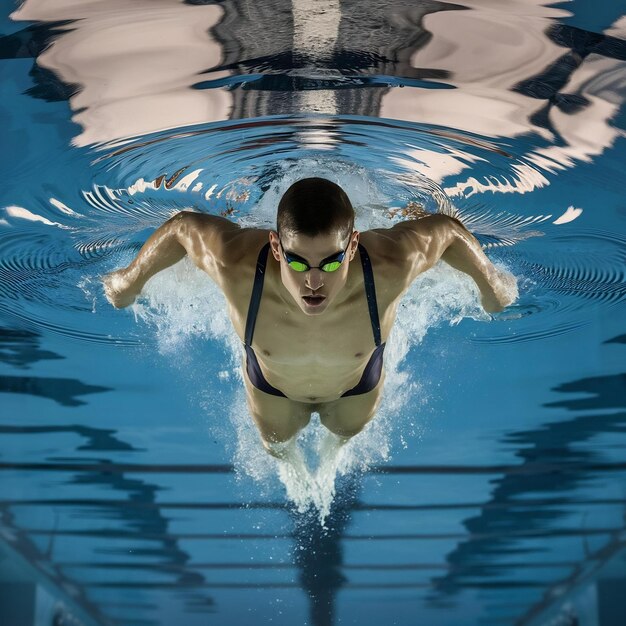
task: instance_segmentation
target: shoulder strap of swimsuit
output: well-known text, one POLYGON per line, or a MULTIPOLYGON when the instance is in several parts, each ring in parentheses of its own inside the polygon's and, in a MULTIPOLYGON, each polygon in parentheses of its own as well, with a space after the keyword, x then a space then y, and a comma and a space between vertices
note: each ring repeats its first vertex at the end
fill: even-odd
MULTIPOLYGON (((263 289, 265 271, 266 267, 270 244, 268 242, 260 251, 257 261, 253 287, 247 316, 245 332, 245 344, 251 346, 255 325, 263 289)), ((381 334, 373 272, 369 256, 363 245, 359 244, 359 249, 363 270, 366 296, 375 344, 378 347, 381 343, 381 334)))
POLYGON ((257 261, 253 287, 249 306, 247 316, 245 332, 245 344, 251 346, 257 316, 260 304, 262 293, 268 254, 270 246, 269 242, 260 250, 257 261))
POLYGON ((375 343, 376 346, 381 345, 381 333, 375 288, 374 277, 370 259, 366 249, 359 242, 358 247, 360 253, 363 270, 366 295, 375 343))

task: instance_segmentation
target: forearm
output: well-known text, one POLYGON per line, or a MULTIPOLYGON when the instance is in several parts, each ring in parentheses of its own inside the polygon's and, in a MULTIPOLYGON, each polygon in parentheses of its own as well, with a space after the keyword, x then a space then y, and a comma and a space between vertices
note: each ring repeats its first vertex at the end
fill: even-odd
POLYGON ((185 214, 179 213, 158 228, 145 242, 137 256, 126 269, 127 279, 132 282, 132 287, 138 294, 145 284, 151 277, 181 260, 186 254, 186 250, 181 241, 181 225, 185 214))
POLYGON ((493 284, 495 276, 495 268, 482 250, 480 245, 473 235, 457 222, 452 230, 451 241, 441 257, 448 264, 472 277, 482 293, 489 294, 493 292, 493 284))
POLYGON ((517 290, 514 277, 497 269, 485 254, 476 238, 455 219, 452 239, 442 256, 443 260, 453 267, 467 274, 473 279, 480 290, 482 305, 489 312, 498 311, 513 302, 517 296, 517 290))
POLYGON ((178 213, 155 231, 144 244, 136 258, 125 268, 120 269, 104 276, 103 281, 106 297, 115 307, 120 308, 127 306, 132 303, 145 284, 151 277, 182 259, 186 254, 186 250, 181 241, 181 226, 185 213, 178 213))

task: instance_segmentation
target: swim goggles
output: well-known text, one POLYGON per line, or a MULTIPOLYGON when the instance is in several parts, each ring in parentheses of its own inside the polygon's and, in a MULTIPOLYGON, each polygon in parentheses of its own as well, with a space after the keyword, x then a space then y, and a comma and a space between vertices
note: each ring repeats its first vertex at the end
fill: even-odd
POLYGON ((319 269, 324 272, 333 272, 338 270, 345 258, 350 242, 346 248, 346 249, 322 260, 319 266, 310 266, 306 260, 292 253, 285 252, 281 242, 281 247, 283 250, 283 254, 286 261, 290 268, 297 272, 305 272, 311 269, 319 269))

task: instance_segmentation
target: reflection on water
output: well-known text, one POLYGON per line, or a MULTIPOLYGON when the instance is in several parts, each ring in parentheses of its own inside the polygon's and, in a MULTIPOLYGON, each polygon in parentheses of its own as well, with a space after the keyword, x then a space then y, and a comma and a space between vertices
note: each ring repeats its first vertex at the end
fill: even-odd
MULTIPOLYGON (((70 326, 48 288, 51 276, 68 290, 67 304, 74 309, 96 304, 99 286, 92 277, 127 261, 151 230, 180 208, 192 207, 229 216, 245 225, 271 225, 275 206, 268 200, 260 211, 259 200, 277 198, 280 178, 325 173, 348 187, 368 227, 387 226, 395 214, 383 209, 416 200, 428 209, 460 215, 486 246, 512 245, 538 230, 554 237, 547 224, 566 225, 585 214, 578 193, 562 194, 528 205, 511 198, 501 207, 493 199, 498 195, 515 196, 549 188, 558 174, 603 153, 623 133, 614 122, 624 98, 624 29, 617 13, 604 34, 554 22, 569 16, 565 9, 519 2, 494 13, 489 3, 394 2, 353 12, 340 2, 327 2, 315 13, 289 2, 251 8, 236 2, 183 4, 172 1, 152 5, 68 2, 53 9, 46 3, 29 0, 12 14, 13 20, 41 20, 1 39, 6 58, 30 56, 65 88, 76 122, 83 128, 73 143, 118 142, 101 147, 88 177, 72 186, 4 210, 11 241, 2 241, 6 296, 20 294, 32 301, 24 317, 59 332, 105 341, 113 334, 87 315, 70 326), (135 21, 142 21, 141 35, 125 36, 135 21), (271 30, 272 39, 253 36, 271 30), (90 300, 74 289, 77 282, 90 300), (381 123, 376 116, 398 119, 381 123)), ((570 296, 557 301, 535 291, 519 310, 529 326, 516 332, 517 341, 572 331, 582 324, 580 295, 623 300, 623 236, 607 228, 573 236, 582 262, 563 254, 570 244, 569 238, 543 245, 540 257, 520 248, 501 254, 541 288, 570 296), (604 247, 611 247, 611 265, 602 265, 604 247), (556 248, 556 263, 546 262, 545 250, 556 248)), ((75 152, 75 171, 94 155, 75 152)), ((129 332, 115 341, 137 342, 129 332)))
POLYGON ((330 514, 324 526, 320 525, 316 515, 294 515, 292 521, 294 528, 294 563, 299 569, 299 581, 308 596, 310 604, 309 612, 311 625, 320 626, 329 626, 336 623, 336 599, 341 587, 350 581, 343 571, 344 562, 342 546, 342 540, 349 525, 351 512, 358 504, 359 479, 353 475, 342 482, 340 490, 341 496, 334 501, 330 514))
POLYGON ((6 94, 1 103, 8 148, 0 157, 5 174, 0 207, 0 399, 3 403, 0 455, 0 623, 21 606, 31 623, 180 623, 309 623, 413 623, 417 614, 427 624, 502 624, 615 626, 624 586, 624 375, 614 352, 622 346, 626 245, 622 228, 626 19, 619 3, 465 0, 461 3, 399 0, 363 4, 348 0, 246 2, 25 0, 0 25, 0 69, 6 94), (488 323, 479 316, 472 290, 438 267, 407 294, 389 350, 387 403, 377 425, 355 442, 351 459, 365 474, 342 477, 325 526, 290 509, 265 457, 255 457, 240 395, 235 346, 218 290, 185 263, 153 283, 133 316, 118 315, 105 306, 98 277, 128 261, 156 226, 185 207, 226 216, 245 226, 273 226, 277 201, 292 181, 310 175, 326 176, 344 186, 357 209, 358 228, 388 227, 418 207, 459 216, 496 260, 518 275, 522 293, 520 304, 488 323), (489 389, 489 402, 455 393, 454 363, 464 357, 474 390, 489 389), (166 379, 157 371, 167 361, 174 362, 166 379), (264 479, 246 482, 242 469, 264 479), (232 466, 235 430, 240 448, 232 466))
MULTIPOLYGON (((435 600, 474 585, 507 585, 510 602, 516 603, 511 594, 525 594, 533 583, 517 575, 521 559, 531 558, 535 567, 550 567, 555 557, 554 550, 543 544, 533 544, 533 537, 551 537, 555 542, 572 537, 584 547, 584 560, 569 562, 567 575, 541 584, 542 598, 521 617, 519 623, 523 623, 555 604, 570 589, 584 584, 593 585, 593 575, 589 571, 591 563, 599 566, 624 549, 623 541, 625 505, 622 494, 605 500, 601 516, 590 506, 595 498, 577 494, 604 475, 616 485, 618 495, 626 487, 623 462, 607 462, 602 449, 587 445, 597 434, 626 434, 626 373, 574 381, 560 385, 555 391, 569 395, 585 395, 584 399, 565 399, 545 405, 579 414, 574 417, 544 425, 532 430, 507 434, 506 441, 517 448, 516 456, 522 461, 508 473, 494 481, 490 499, 482 506, 479 514, 463 521, 469 537, 446 556, 451 572, 434 580, 435 600), (530 547, 522 551, 519 546, 524 538, 530 539, 530 547), (524 504, 530 501, 536 503, 534 510, 524 504), (505 571, 511 577, 509 582, 502 578, 505 571)), ((621 577, 626 584, 626 570, 621 577)))
MULTIPOLYGON (((24 376, 14 376, 0 375, 0 393, 24 394, 52 399, 64 406, 78 406, 86 403, 77 396, 111 390, 106 387, 87 385, 76 379, 24 376)), ((39 335, 31 331, 9 328, 0 328, 0 361, 14 366, 20 369, 26 369, 32 364, 43 360, 62 359, 63 357, 50 351, 39 349, 39 335)))
MULTIPOLYGON (((58 36, 70 28, 71 20, 29 26, 18 32, 0 37, 0 59, 10 59, 31 58, 35 60, 43 51, 51 45, 58 36)), ((65 83, 59 79, 56 73, 43 67, 34 61, 29 74, 35 84, 25 92, 30 96, 50 102, 67 100, 80 89, 80 85, 65 83)))
MULTIPOLYGON (((60 470, 71 472, 71 478, 58 483, 62 492, 68 490, 88 494, 112 490, 117 499, 99 501, 92 496, 83 500, 56 498, 41 500, 23 499, 0 503, 3 537, 35 567, 32 577, 51 577, 56 584, 55 595, 63 598, 69 589, 71 601, 76 602, 100 623, 108 623, 107 613, 113 603, 108 601, 101 607, 85 589, 94 585, 89 576, 85 577, 85 570, 101 571, 107 564, 101 555, 106 553, 131 560, 115 565, 120 570, 136 567, 160 571, 167 585, 189 589, 185 601, 190 605, 213 606, 211 595, 202 591, 205 581, 201 573, 186 568, 191 556, 179 546, 180 540, 169 531, 169 520, 155 504, 157 494, 161 487, 149 481, 128 477, 118 464, 106 462, 94 465, 94 471, 80 469, 80 464, 53 463, 37 467, 14 463, 2 464, 1 469, 21 482, 29 469, 55 473, 60 470), (36 511, 51 508, 54 512, 52 527, 21 528, 20 520, 45 518, 36 511), (80 547, 83 539, 98 545, 91 555, 80 547), (68 539, 76 545, 68 551, 64 544, 68 539), (85 520, 77 526, 72 517, 85 520), (72 589, 80 589, 80 594, 73 593, 72 589), (141 562, 146 558, 151 565, 141 562), (135 546, 129 550, 125 546, 135 546)), ((76 427, 11 428, 5 427, 2 434, 36 435, 75 431, 90 442, 76 449, 98 452, 99 456, 108 451, 136 451, 133 446, 118 439, 114 432, 76 427)), ((139 585, 127 579, 118 585, 126 589, 152 586, 149 579, 139 585)), ((118 586, 107 581, 105 588, 118 586)))
POLYGON ((0 392, 16 393, 51 398, 66 406, 78 406, 85 403, 76 397, 97 392, 107 391, 107 388, 103 387, 86 385, 77 380, 49 378, 2 376, 0 380, 0 392))
MULTIPOLYGON (((28 0, 12 15, 13 19, 52 22, 43 39, 58 34, 53 43, 38 56, 37 65, 53 72, 67 85, 81 86, 70 98, 75 120, 84 128, 76 143, 83 145, 198 123, 300 112, 396 118, 492 136, 514 137, 532 130, 555 145, 537 150, 531 161, 548 170, 572 166, 572 159, 586 160, 609 146, 620 133, 609 124, 623 99, 625 44, 622 39, 547 21, 568 15, 566 11, 550 7, 517 5, 494 15, 486 2, 469 2, 462 5, 437 2, 416 3, 398 0, 352 10, 336 0, 327 0, 314 11, 298 2, 277 1, 254 8, 240 2, 182 6, 174 0, 156 5, 119 0, 114 4, 70 2, 53 9, 43 1, 28 0), (426 89, 416 96, 411 89, 400 90, 399 84, 435 88, 441 78, 455 90, 426 89), (143 27, 130 33, 129 23, 140 20, 143 27), (72 23, 59 36, 61 20, 72 23), (258 32, 272 32, 272 38, 259 38, 258 32), (488 38, 489 62, 484 59, 488 38), (212 77, 198 82, 199 75, 212 77)), ((455 159, 431 165, 430 177, 437 180, 466 166, 455 159)))
MULTIPOLYGON (((480 515, 463 520, 467 535, 446 558, 447 574, 433 578, 433 593, 430 599, 436 606, 447 607, 446 597, 472 589, 488 590, 495 604, 510 613, 510 606, 523 606, 531 597, 533 601, 524 613, 516 617, 515 624, 619 624, 615 609, 621 602, 619 594, 626 581, 624 533, 625 507, 623 491, 626 486, 623 461, 607 462, 601 449, 582 447, 599 434, 626 434, 625 394, 626 374, 573 381, 561 385, 554 391, 567 394, 585 395, 584 399, 566 399, 545 405, 585 414, 543 425, 533 431, 508 433, 506 441, 517 449, 516 455, 522 462, 505 470, 504 475, 494 481, 490 499, 482 505, 480 515), (561 560, 556 550, 535 541, 538 536, 556 542, 573 538, 584 547, 583 553, 569 560, 561 560), (604 475, 617 487, 618 497, 599 500, 590 495, 580 495, 581 489, 604 475), (597 587, 598 597, 591 609, 585 597, 590 587, 597 587), (500 590, 506 590, 506 602, 495 600, 500 590)), ((621 342, 619 336, 610 342, 621 342)))
POLYGON ((28 368, 30 364, 43 360, 62 359, 62 356, 50 351, 42 350, 39 346, 39 335, 31 331, 0 327, 0 360, 3 362, 20 369, 28 368))

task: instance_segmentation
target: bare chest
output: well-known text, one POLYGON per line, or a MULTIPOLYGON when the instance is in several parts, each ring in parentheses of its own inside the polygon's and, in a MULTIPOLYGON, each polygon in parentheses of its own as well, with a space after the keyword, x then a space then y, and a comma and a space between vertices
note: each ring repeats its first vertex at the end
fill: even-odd
MULTIPOLYGON (((277 273, 266 275, 254 327, 251 344, 263 373, 268 382, 281 390, 289 397, 315 399, 336 397, 357 383, 376 345, 373 322, 368 305, 362 270, 358 267, 357 285, 350 291, 351 295, 336 306, 320 315, 307 315, 292 304, 286 303, 283 295, 273 282, 281 279, 277 273)), ((223 288, 229 304, 231 320, 242 342, 246 342, 246 326, 254 276, 239 276, 239 281, 224 281, 223 288)), ((394 320, 398 294, 388 288, 389 283, 384 280, 377 281, 376 296, 382 342, 386 341, 394 320)))
POLYGON ((321 367, 325 370, 349 368, 367 358, 375 346, 373 330, 364 293, 360 298, 332 313, 314 317, 291 311, 284 306, 275 297, 267 297, 262 300, 256 322, 252 346, 268 367, 275 368, 300 368, 311 371, 321 367))

